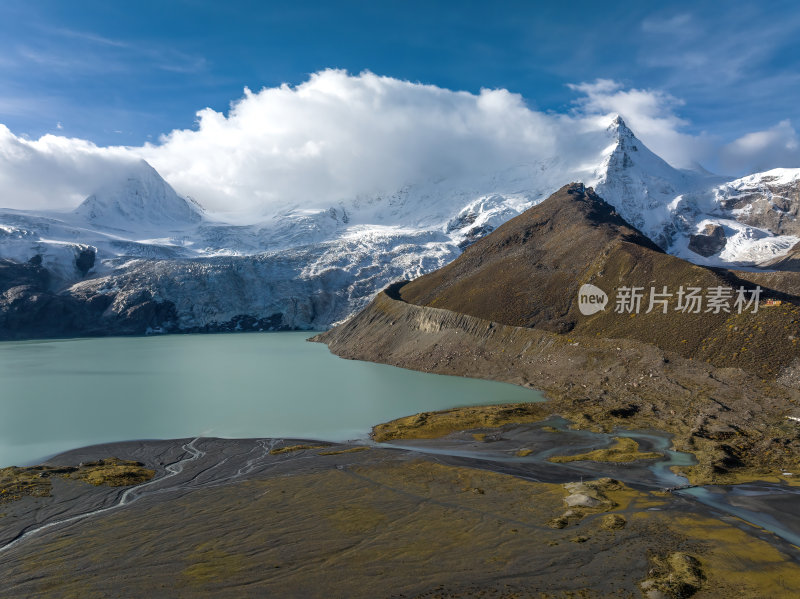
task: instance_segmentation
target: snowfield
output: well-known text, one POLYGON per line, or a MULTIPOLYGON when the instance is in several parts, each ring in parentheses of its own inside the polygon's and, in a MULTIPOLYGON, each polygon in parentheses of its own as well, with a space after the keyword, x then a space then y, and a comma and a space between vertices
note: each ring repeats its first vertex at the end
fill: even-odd
POLYGON ((30 212, 0 209, 0 257, 22 262, 38 261, 51 272, 54 291, 84 297, 148 291, 155 300, 173 302, 177 315, 176 329, 196 329, 212 323, 226 323, 244 315, 285 328, 321 329, 343 319, 365 305, 378 290, 398 279, 411 279, 441 267, 456 258, 465 246, 542 200, 567 183, 581 180, 614 206, 620 214, 667 251, 698 264, 751 268, 787 253, 800 239, 800 222, 796 219, 800 202, 800 169, 776 169, 730 181, 703 171, 677 170, 653 153, 616 116, 593 142, 598 149, 595 160, 574 165, 564 156, 534 164, 512 165, 498 173, 413 183, 386 195, 343 199, 324 209, 289 208, 246 223, 226 222, 221 216, 205 212, 197 203, 182 197, 144 160, 117 183, 97 190, 72 212, 30 212), (711 256, 701 256, 689 248, 692 235, 703 235, 708 225, 720 225, 725 233, 725 247, 711 256))

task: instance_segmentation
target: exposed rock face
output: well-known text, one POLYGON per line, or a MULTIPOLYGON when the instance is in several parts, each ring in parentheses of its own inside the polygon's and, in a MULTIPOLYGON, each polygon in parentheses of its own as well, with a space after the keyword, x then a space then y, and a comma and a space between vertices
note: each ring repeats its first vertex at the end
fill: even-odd
POLYGON ((94 266, 95 262, 96 253, 94 248, 81 249, 76 257, 75 262, 76 267, 82 276, 86 276, 90 269, 94 266))
POLYGON ((51 276, 46 269, 35 264, 21 264, 8 260, 0 260, 0 339, 10 339, 56 337, 84 335, 143 334, 150 330, 168 328, 175 319, 174 304, 157 300, 145 290, 129 293, 104 294, 92 293, 82 294, 55 293, 49 288, 51 276))
POLYGON ((766 268, 788 271, 800 272, 800 243, 798 243, 785 255, 763 263, 760 265, 766 268))
POLYGON ((443 268, 417 279, 402 289, 402 298, 411 303, 445 308, 516 326, 534 326, 558 332, 567 332, 575 326, 577 316, 572 309, 579 285, 578 281, 585 273, 588 259, 594 258, 613 242, 629 243, 648 248, 652 254, 663 255, 662 250, 624 220, 613 207, 603 201, 589 188, 576 184, 563 188, 545 202, 504 224, 491 234, 468 247, 460 257, 443 268))
POLYGON ((175 305, 177 313, 170 331, 197 332, 240 330, 278 330, 322 328, 323 324, 346 317, 348 301, 354 295, 364 295, 369 291, 356 285, 352 275, 333 268, 304 279, 301 276, 304 258, 313 258, 308 254, 285 253, 264 256, 244 257, 222 257, 204 260, 139 260, 128 264, 124 271, 87 279, 71 286, 63 293, 82 298, 96 296, 131 297, 144 291, 153 297, 168 300, 175 305))
POLYGON ((733 212, 738 222, 768 230, 777 235, 791 235, 800 236, 800 221, 797 216, 800 212, 800 173, 792 169, 774 169, 774 170, 741 178, 721 186, 717 191, 718 201, 723 208, 733 212))
MULTIPOLYGON (((666 254, 624 220, 593 191, 575 183, 564 188, 539 205, 507 223, 466 249, 453 263, 404 285, 387 290, 389 296, 416 306, 446 309, 448 313, 511 326, 611 339, 630 339, 722 367, 737 367, 770 379, 776 377, 800 356, 796 338, 796 324, 800 317, 800 277, 794 273, 747 273, 700 267, 666 254), (726 289, 731 299, 725 309, 716 310, 702 303, 697 312, 679 310, 674 295, 681 288, 726 289), (578 308, 578 288, 589 282, 612 297, 606 309, 585 317, 578 308), (761 285, 761 300, 771 297, 784 300, 780 306, 754 310, 754 306, 735 308, 733 288, 745 287, 744 300, 752 298, 747 291, 761 285), (612 300, 615 291, 622 288, 641 288, 643 297, 637 309, 624 310, 612 300), (647 298, 666 287, 668 303, 648 306, 647 298)), ((638 412, 625 404, 626 414, 638 412)))
POLYGON ((21 287, 39 289, 46 289, 50 281, 49 273, 46 269, 41 267, 41 260, 36 260, 35 257, 27 264, 22 264, 9 260, 0 259, 0 289, 4 292, 13 288, 21 287))
POLYGON ((705 226, 703 233, 700 234, 690 235, 688 248, 692 251, 702 256, 707 257, 711 256, 719 252, 725 247, 727 240, 723 227, 717 224, 709 224, 705 226))
POLYGON ((479 239, 492 232, 494 228, 489 225, 483 225, 481 226, 476 226, 469 229, 466 233, 463 241, 458 245, 462 250, 472 244, 479 239))
MULTIPOLYGON (((147 163, 132 164, 129 172, 109 186, 97 190, 72 212, 0 210, 0 256, 23 264, 35 256, 50 273, 51 287, 74 298, 145 291, 176 306, 175 331, 229 330, 269 322, 272 328, 323 329, 365 307, 376 292, 397 279, 413 279, 453 261, 462 251, 535 204, 569 180, 589 181, 630 227, 673 255, 708 266, 757 265, 784 256, 800 237, 783 234, 796 232, 797 196, 800 185, 800 169, 778 169, 732 181, 706 173, 676 170, 648 149, 619 118, 585 138, 586 156, 555 155, 534 163, 513 165, 499 172, 417 182, 374 197, 344 198, 333 206, 299 206, 255 217, 253 222, 233 223, 207 214, 189 198, 182 198, 147 163), (724 225, 728 239, 722 250, 709 254, 721 242, 716 238, 698 237, 689 249, 689 237, 703 221, 724 225)), ((567 331, 576 321, 559 306, 551 306, 549 315, 535 314, 530 318, 557 331, 567 331)), ((558 247, 552 263, 581 257, 581 239, 571 253, 558 247)), ((561 222, 561 245, 574 244, 566 233, 570 223, 561 222)), ((553 297, 560 283, 552 276, 546 295, 553 297)), ((793 270, 791 259, 769 267, 793 270)), ((543 265, 536 280, 543 281, 548 267, 543 265)))
POLYGON ((598 178, 594 183, 598 193, 608 200, 629 223, 649 236, 659 247, 668 248, 676 234, 674 216, 668 206, 672 198, 699 185, 708 185, 705 177, 675 169, 650 150, 638 139, 621 118, 617 117, 609 126, 608 132, 616 142, 614 148, 604 161, 598 178))

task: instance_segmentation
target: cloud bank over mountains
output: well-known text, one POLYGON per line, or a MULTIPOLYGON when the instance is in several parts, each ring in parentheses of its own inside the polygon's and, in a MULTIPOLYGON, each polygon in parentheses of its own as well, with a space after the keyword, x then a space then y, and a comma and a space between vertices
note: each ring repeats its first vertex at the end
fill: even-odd
POLYGON ((389 193, 411 183, 490 173, 512 166, 564 160, 573 167, 591 159, 608 140, 601 133, 611 113, 619 113, 643 142, 677 168, 699 164, 725 174, 738 175, 770 168, 800 166, 798 133, 787 119, 767 130, 751 132, 727 144, 708 135, 691 135, 682 130, 689 124, 679 116, 681 100, 659 90, 627 89, 616 81, 602 79, 570 86, 580 96, 565 113, 540 112, 529 107, 523 97, 503 89, 470 94, 366 73, 352 75, 336 69, 315 73, 303 84, 248 91, 225 114, 209 109, 198 111, 196 128, 166 133, 157 143, 136 147, 100 147, 86 140, 47 135, 37 140, 23 139, 0 124, 0 206, 19 209, 70 209, 99 187, 124 174, 134 161, 145 159, 181 194, 193 197, 211 211, 244 217, 265 216, 293 207, 324 207, 341 199, 389 193))

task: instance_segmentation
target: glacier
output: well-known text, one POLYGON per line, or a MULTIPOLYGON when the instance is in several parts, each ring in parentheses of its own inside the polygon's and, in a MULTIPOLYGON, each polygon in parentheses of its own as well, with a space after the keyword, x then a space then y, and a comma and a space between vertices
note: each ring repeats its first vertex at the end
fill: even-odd
POLYGON ((73 211, 0 210, 0 260, 48 272, 37 284, 16 284, 11 274, 0 291, 0 315, 27 310, 25 302, 49 294, 72 307, 91 304, 93 311, 77 320, 93 322, 92 333, 109 332, 323 329, 361 309, 378 291, 397 279, 412 279, 454 260, 466 246, 539 202, 566 183, 579 181, 591 186, 625 218, 665 250, 697 264, 735 268, 757 268, 786 254, 800 241, 800 169, 778 169, 733 180, 700 170, 677 170, 648 149, 618 116, 610 115, 599 130, 586 137, 592 160, 557 156, 535 163, 512 164, 500 172, 414 182, 390 193, 341 199, 324 208, 287 207, 244 223, 230 221, 181 196, 145 161, 132 164, 127 174, 113 184, 100 187, 73 211), (710 256, 693 252, 693 239, 702 239, 709 226, 719 226, 724 234, 724 247, 710 256))

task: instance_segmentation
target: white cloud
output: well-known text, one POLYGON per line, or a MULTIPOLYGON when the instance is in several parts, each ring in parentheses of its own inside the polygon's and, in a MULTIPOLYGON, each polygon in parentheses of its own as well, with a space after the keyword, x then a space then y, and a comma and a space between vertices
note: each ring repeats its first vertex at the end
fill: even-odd
POLYGON ((482 90, 478 95, 363 73, 355 77, 336 69, 316 73, 298 87, 283 86, 245 93, 225 114, 207 108, 198 112, 197 127, 189 130, 175 130, 142 147, 101 148, 83 140, 48 135, 35 141, 18 138, 6 129, 0 135, 0 205, 16 207, 74 206, 113 171, 108 165, 144 157, 181 193, 194 197, 212 211, 265 213, 295 205, 326 206, 341 199, 396 191, 408 183, 500 170, 510 166, 566 155, 578 160, 592 150, 581 137, 586 126, 600 128, 593 121, 567 115, 551 115, 529 110, 522 97, 504 90, 482 90))
MULTIPOLYGON (((0 124, 0 206, 19 208, 70 208, 105 183, 124 172, 133 160, 146 159, 182 194, 191 195, 212 211, 266 214, 295 205, 324 207, 341 199, 392 192, 409 183, 504 169, 509 166, 559 158, 572 165, 584 164, 608 142, 599 134, 608 122, 608 113, 619 113, 650 148, 678 166, 715 155, 714 140, 681 133, 685 123, 677 114, 681 101, 658 90, 626 89, 615 81, 603 80, 571 86, 583 96, 569 114, 541 113, 527 107, 523 98, 506 90, 483 90, 477 95, 365 73, 356 76, 330 69, 315 74, 296 88, 285 85, 256 92, 248 91, 225 114, 207 108, 199 112, 196 129, 171 131, 157 142, 138 147, 98 147, 88 141, 49 134, 37 140, 22 139, 0 124)), ((745 169, 768 147, 770 160, 783 163, 796 159, 796 136, 788 123, 768 132, 747 136, 725 148, 726 161, 745 169)))
POLYGON ((594 82, 569 85, 570 88, 585 95, 576 102, 578 112, 584 114, 600 114, 617 113, 621 115, 631 129, 647 144, 650 149, 676 167, 688 167, 705 160, 709 157, 712 141, 704 136, 692 136, 679 131, 689 123, 677 115, 675 110, 683 105, 682 101, 663 91, 642 89, 624 89, 621 83, 606 79, 598 79, 594 82))
POLYGON ((477 96, 365 73, 354 77, 340 71, 329 70, 312 75, 307 82, 295 88, 283 86, 254 93, 248 90, 227 115, 208 109, 199 112, 197 129, 174 131, 141 150, 143 156, 177 188, 217 208, 242 209, 256 203, 307 203, 328 202, 357 195, 394 191, 405 184, 426 179, 457 176, 480 169, 487 172, 552 155, 559 134, 556 119, 527 109, 522 98, 505 90, 482 90, 477 96), (215 189, 219 195, 211 200, 207 189, 215 189))
POLYGON ((800 143, 797 132, 792 126, 789 120, 784 120, 768 130, 749 133, 724 146, 721 150, 721 164, 732 172, 753 171, 760 171, 780 167, 800 167, 800 143))
POLYGON ((35 142, 15 136, 5 125, 0 124, 0 206, 20 209, 67 208, 75 205, 96 189, 124 175, 136 159, 129 151, 123 148, 99 148, 88 141, 47 134, 35 142))

